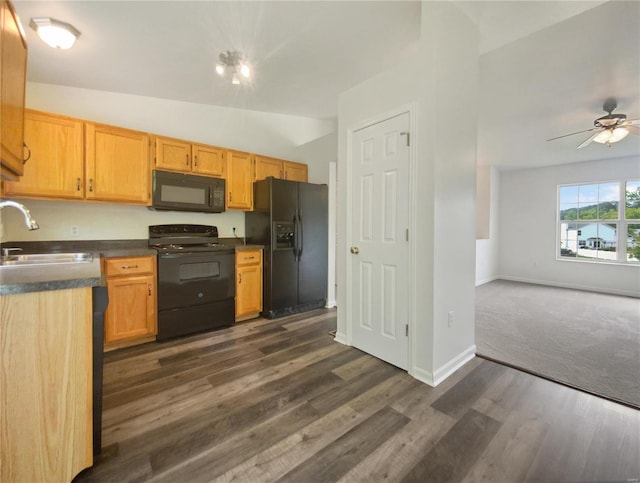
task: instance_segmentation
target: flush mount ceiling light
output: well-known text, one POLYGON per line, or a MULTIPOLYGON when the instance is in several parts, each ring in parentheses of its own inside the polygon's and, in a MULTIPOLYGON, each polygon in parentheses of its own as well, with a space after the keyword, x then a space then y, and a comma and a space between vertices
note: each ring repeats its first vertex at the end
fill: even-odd
POLYGON ((220 53, 218 62, 216 65, 216 71, 220 76, 224 76, 228 69, 231 73, 232 79, 232 84, 237 85, 241 84, 241 78, 249 79, 251 75, 251 69, 244 59, 242 52, 232 51, 225 51, 220 53))
POLYGON ((81 33, 71 25, 48 17, 41 18, 32 18, 30 22, 30 27, 35 30, 40 38, 51 47, 62 49, 68 49, 73 46, 76 39, 81 33))

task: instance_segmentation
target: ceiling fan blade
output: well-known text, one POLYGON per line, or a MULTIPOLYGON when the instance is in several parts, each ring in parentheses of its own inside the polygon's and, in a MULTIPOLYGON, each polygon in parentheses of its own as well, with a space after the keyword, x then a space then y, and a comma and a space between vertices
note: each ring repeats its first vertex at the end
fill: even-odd
POLYGON ((595 127, 593 128, 576 132, 560 136, 548 139, 546 140, 549 141, 550 141, 578 134, 586 132, 588 132, 601 128, 597 128, 595 127))
POLYGON ((621 125, 624 126, 640 126, 640 119, 635 119, 637 120, 628 120, 622 123, 621 125))
POLYGON ((579 149, 584 147, 588 145, 600 134, 601 130, 599 130, 599 131, 595 133, 577 147, 576 149, 579 149))
POLYGON ((629 132, 636 135, 640 135, 640 126, 630 125, 628 125, 624 127, 629 130, 629 132))

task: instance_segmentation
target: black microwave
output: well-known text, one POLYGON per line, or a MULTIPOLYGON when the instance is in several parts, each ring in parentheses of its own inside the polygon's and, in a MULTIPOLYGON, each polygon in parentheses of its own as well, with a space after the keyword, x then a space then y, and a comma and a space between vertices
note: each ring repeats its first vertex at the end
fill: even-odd
POLYGON ((152 209, 217 213, 225 211, 225 179, 173 172, 154 170, 152 182, 152 209))

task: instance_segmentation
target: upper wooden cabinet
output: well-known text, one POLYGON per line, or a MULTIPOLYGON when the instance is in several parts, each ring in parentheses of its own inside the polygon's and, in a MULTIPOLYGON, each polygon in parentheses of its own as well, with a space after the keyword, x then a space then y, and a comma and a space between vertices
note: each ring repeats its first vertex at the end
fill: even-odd
POLYGON ((4 182, 4 195, 35 198, 104 201, 149 205, 151 200, 151 189, 149 161, 149 135, 145 133, 83 121, 68 117, 28 110, 25 113, 25 137, 31 149, 31 159, 25 166, 24 174, 18 182, 4 182))
POLYGON ((306 164, 292 162, 264 156, 256 155, 255 160, 254 180, 256 181, 264 179, 271 176, 275 178, 307 182, 308 178, 308 172, 306 164))
POLYGON ((27 52, 27 46, 23 31, 12 4, 6 0, 2 0, 0 8, 0 22, 1 26, 0 43, 1 54, 0 79, 0 158, 1 165, 0 176, 4 179, 14 180, 23 174, 24 110, 27 52))
POLYGON ((292 162, 288 161, 284 161, 283 163, 284 179, 295 181, 308 182, 308 166, 305 164, 292 162))
POLYGON ((146 133, 94 123, 85 123, 86 182, 85 193, 86 199, 91 200, 109 201, 148 205, 151 201, 150 161, 149 152, 150 136, 146 133))
POLYGON ((24 166, 24 173, 19 182, 6 182, 4 186, 4 194, 9 195, 71 199, 83 199, 85 191, 83 152, 83 122, 77 119, 34 111, 25 110, 25 141, 30 148, 31 156, 28 162, 24 166))
POLYGON ((155 139, 155 167, 159 169, 182 172, 190 172, 197 174, 225 178, 226 170, 225 150, 217 147, 199 144, 193 144, 186 141, 170 138, 157 136, 155 139))
POLYGON ((226 151, 227 157, 227 180, 226 184, 227 192, 227 208, 233 209, 252 210, 253 190, 253 154, 229 150, 226 151))
POLYGON ((255 181, 264 179, 268 177, 272 177, 280 179, 284 179, 283 165, 283 161, 278 159, 257 155, 255 157, 255 173, 254 177, 255 181))

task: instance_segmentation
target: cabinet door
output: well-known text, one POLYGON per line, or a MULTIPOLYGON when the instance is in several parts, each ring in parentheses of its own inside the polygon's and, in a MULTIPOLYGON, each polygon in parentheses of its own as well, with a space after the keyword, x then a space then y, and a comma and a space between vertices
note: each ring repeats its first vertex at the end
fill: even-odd
POLYGON ((192 145, 192 152, 193 159, 192 164, 192 170, 194 173, 222 178, 226 178, 226 166, 225 153, 224 149, 211 146, 201 145, 192 145))
POLYGON ((86 199, 106 201, 113 201, 149 205, 151 198, 149 151, 149 135, 145 133, 109 126, 92 123, 85 123, 86 164, 86 183, 85 187, 86 199))
POLYGON ((258 314, 262 309, 262 265, 247 265, 249 266, 237 267, 236 272, 236 317, 241 317, 248 314, 258 314))
POLYGON ((297 181, 308 182, 308 166, 305 164, 286 161, 283 163, 284 175, 284 179, 293 181, 297 181))
POLYGON ((191 161, 191 144, 184 141, 170 138, 160 137, 156 137, 155 144, 155 167, 159 169, 186 172, 190 172, 192 164, 191 161))
POLYGON ((227 181, 226 185, 227 189, 227 208, 233 209, 252 210, 253 186, 253 177, 252 172, 253 156, 248 153, 233 151, 227 151, 227 181))
POLYGON ((27 45, 22 33, 18 18, 10 2, 3 1, 0 5, 0 15, 1 27, 0 48, 1 52, 0 59, 1 64, 0 71, 0 146, 1 176, 6 179, 17 179, 23 172, 24 107, 27 55, 27 45))
POLYGON ((128 339, 148 336, 157 334, 156 319, 156 301, 155 278, 152 274, 142 276, 133 276, 107 279, 107 285, 109 297, 109 302, 105 315, 105 344, 128 339))
POLYGON ((283 160, 256 155, 255 158, 255 175, 254 180, 256 181, 264 179, 271 176, 277 178, 283 178, 283 160))
POLYGON ((19 182, 5 182, 5 194, 49 198, 80 199, 84 198, 83 131, 83 125, 81 120, 27 110, 25 114, 25 140, 31 150, 31 156, 24 168, 24 173, 19 182))

